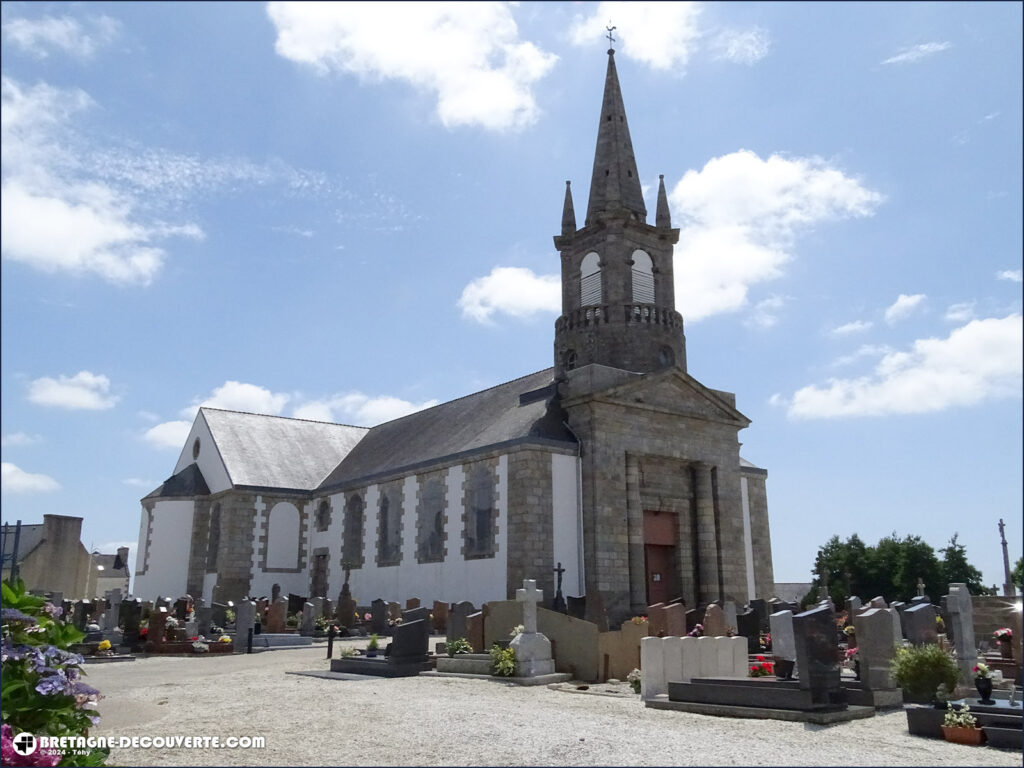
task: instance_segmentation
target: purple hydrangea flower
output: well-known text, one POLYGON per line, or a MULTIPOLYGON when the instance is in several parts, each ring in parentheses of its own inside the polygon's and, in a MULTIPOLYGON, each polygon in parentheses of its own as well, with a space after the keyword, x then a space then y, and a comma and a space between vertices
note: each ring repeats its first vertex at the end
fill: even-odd
POLYGON ((19 622, 28 625, 34 625, 38 623, 35 618, 24 613, 17 609, 11 608, 5 608, 0 611, 0 617, 4 623, 13 622, 19 622))
POLYGON ((44 695, 57 695, 65 693, 66 681, 62 675, 48 675, 42 678, 35 688, 36 691, 44 695))

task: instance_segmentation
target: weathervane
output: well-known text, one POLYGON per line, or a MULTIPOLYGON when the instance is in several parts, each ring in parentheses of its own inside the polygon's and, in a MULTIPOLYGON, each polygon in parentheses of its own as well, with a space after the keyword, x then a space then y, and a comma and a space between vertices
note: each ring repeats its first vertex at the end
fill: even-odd
POLYGON ((609 41, 610 48, 613 49, 614 45, 615 39, 611 33, 618 28, 615 26, 606 26, 607 33, 607 37, 609 41))

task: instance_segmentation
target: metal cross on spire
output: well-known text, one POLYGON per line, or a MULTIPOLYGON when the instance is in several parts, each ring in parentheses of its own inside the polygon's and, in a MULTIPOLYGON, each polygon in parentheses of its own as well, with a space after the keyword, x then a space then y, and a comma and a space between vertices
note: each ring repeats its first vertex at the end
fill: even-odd
POLYGON ((618 28, 615 26, 606 26, 607 33, 607 37, 609 40, 610 49, 611 47, 613 50, 613 46, 615 39, 612 32, 618 28))

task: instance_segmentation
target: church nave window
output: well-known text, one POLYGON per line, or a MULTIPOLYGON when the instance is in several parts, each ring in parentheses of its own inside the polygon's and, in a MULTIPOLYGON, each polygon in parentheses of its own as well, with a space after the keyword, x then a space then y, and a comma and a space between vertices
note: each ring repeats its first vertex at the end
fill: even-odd
POLYGON ((364 504, 360 494, 352 494, 345 503, 343 526, 343 543, 342 560, 345 565, 353 569, 360 568, 363 562, 363 542, 364 504))
POLYGON ((401 562, 401 555, 400 505, 392 500, 393 491, 382 489, 380 495, 380 500, 378 510, 378 545, 377 566, 383 566, 397 565, 401 562))
POLYGON ((326 500, 322 500, 318 506, 315 519, 315 528, 317 532, 323 532, 328 529, 330 522, 330 503, 326 500))
POLYGON ((433 478, 421 484, 419 506, 417 512, 417 559, 419 563, 440 562, 444 561, 445 521, 445 498, 441 479, 433 478))
POLYGON ((467 490, 467 508, 465 512, 465 558, 493 557, 495 550, 495 521, 496 505, 494 480, 490 467, 478 466, 472 471, 467 490))

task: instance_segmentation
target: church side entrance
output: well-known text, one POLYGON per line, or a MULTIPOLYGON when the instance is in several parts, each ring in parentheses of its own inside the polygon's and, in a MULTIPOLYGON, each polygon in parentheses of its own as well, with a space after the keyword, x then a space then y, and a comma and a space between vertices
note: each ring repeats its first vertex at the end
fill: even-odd
POLYGON ((643 520, 647 605, 666 602, 678 596, 678 579, 675 572, 677 533, 677 519, 674 513, 655 510, 645 510, 643 520))

